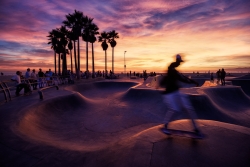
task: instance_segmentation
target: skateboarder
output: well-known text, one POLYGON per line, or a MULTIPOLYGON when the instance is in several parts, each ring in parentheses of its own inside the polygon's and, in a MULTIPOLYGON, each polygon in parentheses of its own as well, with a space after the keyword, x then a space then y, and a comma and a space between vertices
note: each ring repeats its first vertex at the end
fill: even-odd
POLYGON ((168 124, 175 113, 179 112, 184 108, 191 118, 194 129, 194 131, 198 134, 200 133, 196 124, 194 120, 194 119, 196 115, 190 101, 189 100, 188 95, 184 94, 179 91, 179 88, 178 81, 187 83, 194 84, 197 86, 199 85, 197 82, 179 73, 176 69, 180 64, 183 60, 179 54, 177 54, 176 57, 176 61, 170 64, 168 68, 167 75, 164 80, 161 84, 164 84, 165 88, 166 88, 164 92, 163 98, 163 102, 167 105, 168 109, 168 111, 165 116, 164 121, 165 123, 163 131, 167 134, 170 133, 167 128, 168 124))

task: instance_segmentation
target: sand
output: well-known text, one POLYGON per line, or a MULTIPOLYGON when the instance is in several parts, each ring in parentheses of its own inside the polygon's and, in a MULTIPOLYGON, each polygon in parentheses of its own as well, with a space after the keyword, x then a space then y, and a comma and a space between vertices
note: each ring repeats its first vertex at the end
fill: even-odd
MULTIPOLYGON (((162 94, 163 89, 158 86, 159 77, 149 77, 145 82, 141 79, 131 79, 127 78, 112 80, 97 80, 81 81, 71 85, 60 86, 59 90, 49 89, 44 91, 44 100, 39 100, 38 94, 34 92, 31 96, 20 97, 0 106, 0 158, 0 163, 4 166, 129 166, 223 166, 250 166, 250 97, 243 91, 242 87, 233 85, 190 87, 181 89, 182 92, 188 94, 197 114, 197 122, 206 137, 202 140, 196 140, 175 136, 169 137, 159 131, 163 124, 163 119, 167 109, 162 100, 162 94)), ((168 125, 172 128, 187 130, 192 130, 189 118, 185 113, 181 113, 168 125)), ((199 82, 204 83, 206 79, 196 78, 199 82)), ((242 81, 243 86, 246 81, 242 81)))

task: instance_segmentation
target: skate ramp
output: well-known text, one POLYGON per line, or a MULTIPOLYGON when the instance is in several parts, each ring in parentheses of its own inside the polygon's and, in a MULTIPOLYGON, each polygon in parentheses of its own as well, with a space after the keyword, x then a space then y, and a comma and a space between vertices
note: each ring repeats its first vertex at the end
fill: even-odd
POLYGON ((219 85, 215 82, 211 82, 210 80, 206 80, 202 86, 203 87, 207 87, 216 86, 219 85))
MULTIPOLYGON (((29 139, 43 144, 61 148, 65 149, 80 150, 89 150, 87 151, 102 147, 95 141, 91 140, 91 133, 83 125, 89 114, 90 110, 94 109, 93 106, 95 106, 96 102, 92 100, 86 98, 78 93, 74 93, 74 94, 62 97, 56 98, 50 101, 47 101, 36 107, 31 107, 31 109, 27 110, 24 115, 17 124, 14 128, 14 130, 21 134, 25 136, 29 139), (82 139, 85 142, 81 142, 82 139)), ((94 110, 91 114, 95 114, 94 110)))
MULTIPOLYGON (((150 78, 146 85, 151 88, 156 88, 154 89, 163 88, 160 85, 160 81, 162 80, 164 76, 162 75, 156 75, 158 76, 150 77, 150 78)), ((178 83, 180 87, 185 88, 197 87, 196 86, 195 84, 192 84, 180 82, 178 83)), ((204 84, 206 80, 206 78, 191 78, 194 80, 200 85, 198 86, 204 85, 204 84)))
POLYGON ((233 79, 231 80, 232 84, 236 86, 240 86, 245 93, 250 97, 250 85, 249 87, 250 83, 250 79, 242 79, 238 78, 240 79, 233 79))
POLYGON ((139 83, 137 82, 112 82, 114 81, 108 82, 102 81, 100 82, 96 82, 92 83, 80 84, 71 86, 64 88, 67 90, 79 92, 79 93, 84 94, 85 97, 89 97, 94 99, 97 98, 101 99, 106 98, 110 96, 112 96, 117 93, 125 91, 132 87, 139 85, 139 83))
POLYGON ((229 81, 231 81, 233 85, 240 86, 245 93, 249 96, 250 96, 250 85, 249 87, 250 83, 250 74, 248 74, 238 77, 236 77, 232 79, 229 79, 229 81))
POLYGON ((245 74, 245 75, 238 77, 233 78, 237 80, 238 79, 250 79, 250 74, 245 74))
MULTIPOLYGON (((181 89, 189 95, 198 117, 198 123, 202 130, 208 137, 204 140, 195 142, 186 138, 169 138, 158 130, 162 125, 163 119, 167 111, 167 107, 162 101, 162 96, 163 90, 147 89, 137 88, 138 82, 99 82, 97 83, 80 84, 64 87, 70 93, 61 95, 59 93, 64 90, 58 90, 58 95, 47 100, 28 105, 26 101, 22 101, 18 102, 18 107, 23 109, 16 114, 9 112, 4 114, 10 114, 11 122, 7 122, 2 117, 1 121, 0 132, 4 132, 10 128, 12 132, 4 133, 4 139, 2 136, 0 141, 10 148, 20 151, 20 156, 27 155, 35 155, 40 158, 34 164, 25 166, 49 166, 55 162, 60 166, 71 166, 73 161, 76 166, 166 166, 170 164, 175 165, 183 166, 187 165, 191 166, 207 164, 211 166, 220 166, 224 164, 231 165, 248 166, 250 163, 248 158, 250 147, 250 134, 249 99, 239 87, 230 86, 222 87, 198 87, 181 89), (12 140, 8 140, 14 135, 19 136, 12 140), (26 145, 21 147, 19 145, 25 141, 26 145), (184 156, 178 156, 181 151, 184 156), (193 161, 193 157, 196 157, 196 162, 193 161)), ((189 116, 183 112, 170 123, 170 128, 174 128, 186 130, 191 130, 189 116)), ((15 167, 22 163, 16 163, 15 167)), ((15 105, 7 107, 9 109, 15 105)))
POLYGON ((202 93, 205 93, 215 104, 228 111, 235 112, 240 112, 250 108, 250 98, 244 93, 240 87, 236 86, 228 86, 224 87, 215 87, 207 89, 206 88, 198 90, 202 93))
MULTIPOLYGON (((103 83, 99 83, 93 86, 93 94, 99 92, 90 98, 90 93, 85 91, 86 87, 91 93, 90 85, 85 85, 75 86, 66 89, 83 89, 82 93, 74 93, 70 95, 56 98, 45 102, 36 107, 28 110, 18 124, 17 129, 20 133, 40 142, 62 141, 59 147, 65 147, 71 143, 65 145, 64 141, 72 140, 72 142, 82 145, 81 149, 94 150, 103 146, 97 145, 93 148, 89 148, 85 145, 91 145, 91 132, 102 133, 111 133, 118 134, 125 129, 129 129, 133 131, 133 127, 138 127, 145 124, 157 124, 161 123, 168 107, 162 101, 162 90, 149 89, 127 88, 128 84, 123 87, 114 89, 110 96, 101 97, 108 92, 103 88, 103 83), (84 139, 85 144, 81 143, 84 139)), ((199 119, 206 120, 211 120, 249 127, 250 112, 250 100, 239 87, 232 87, 219 88, 213 87, 194 89, 198 93, 189 95, 192 103, 199 119)), ((179 115, 175 120, 190 118, 185 112, 179 115)), ((114 139, 109 138, 106 142, 105 146, 114 139)), ((111 83, 115 85, 118 83, 111 83)), ((105 140, 101 138, 99 140, 105 140)), ((77 146, 79 150, 81 148, 77 146)), ((136 84, 128 83, 133 85, 136 84)))
MULTIPOLYGON (((160 88, 161 88, 160 83, 160 82, 163 78, 165 76, 161 75, 156 75, 158 76, 151 77, 151 82, 147 84, 148 87, 157 89, 160 88)), ((179 82, 180 87, 185 88, 195 87, 197 85, 184 83, 183 82, 179 82)))

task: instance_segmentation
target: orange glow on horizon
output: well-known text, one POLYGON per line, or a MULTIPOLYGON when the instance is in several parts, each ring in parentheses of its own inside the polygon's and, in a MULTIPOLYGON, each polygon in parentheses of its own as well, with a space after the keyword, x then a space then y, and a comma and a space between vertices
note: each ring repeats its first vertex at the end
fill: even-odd
MULTIPOLYGON (((117 1, 108 2, 104 5, 96 5, 86 1, 74 4, 66 2, 33 2, 31 8, 26 1, 16 10, 12 9, 11 5, 15 0, 11 3, 3 3, 5 15, 9 14, 7 18, 1 19, 5 24, 0 31, 1 38, 0 43, 0 72, 14 72, 18 70, 25 72, 28 67, 34 69, 42 68, 45 71, 50 68, 54 71, 54 54, 49 45, 47 36, 49 31, 61 26, 66 14, 73 13, 75 9, 81 11, 90 17, 94 18, 93 22, 99 26, 100 32, 114 30, 120 34, 117 40, 117 45, 114 49, 115 63, 115 72, 124 72, 124 51, 127 51, 125 55, 126 65, 126 71, 142 72, 143 70, 159 72, 165 72, 168 65, 174 60, 173 56, 182 52, 185 56, 185 62, 179 68, 180 71, 186 72, 201 71, 216 71, 220 68, 225 68, 225 70, 239 72, 239 71, 250 72, 250 27, 249 23, 250 17, 250 9, 246 8, 247 4, 243 1, 233 10, 227 11, 229 7, 233 8, 234 4, 229 4, 224 0, 219 2, 201 1, 186 1, 181 2, 157 0, 153 2, 139 0, 135 3, 131 1, 128 3, 117 1), (30 18, 22 17, 22 16, 32 11, 30 18), (56 6, 65 7, 60 9, 56 6)), ((96 42, 94 45, 95 65, 96 70, 104 70, 104 52, 101 47, 101 43, 96 42)), ((81 70, 86 71, 86 43, 80 40, 81 46, 81 70)), ((111 60, 112 54, 112 49, 110 45, 107 51, 108 71, 112 68, 111 60)), ((92 71, 91 46, 89 44, 89 70, 92 71)), ((70 70, 70 56, 67 54, 68 69, 70 70)))

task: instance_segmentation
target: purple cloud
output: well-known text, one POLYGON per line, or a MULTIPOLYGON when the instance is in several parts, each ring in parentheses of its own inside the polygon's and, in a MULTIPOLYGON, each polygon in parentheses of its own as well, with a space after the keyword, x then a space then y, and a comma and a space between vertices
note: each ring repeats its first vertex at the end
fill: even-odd
MULTIPOLYGON (((219 31, 227 31, 234 39, 238 43, 249 45, 250 33, 249 35, 250 23, 250 0, 205 0, 173 1, 157 0, 153 1, 137 0, 138 1, 126 0, 121 1, 117 0, 103 1, 102 0, 82 1, 75 0, 69 1, 63 0, 59 1, 49 0, 40 1, 24 0, 20 1, 16 0, 2 0, 0 3, 0 34, 1 38, 0 43, 0 54, 5 62, 14 57, 21 61, 29 56, 33 56, 34 61, 47 60, 53 61, 53 52, 47 44, 48 40, 47 35, 50 30, 60 27, 67 14, 75 12, 74 10, 82 11, 84 15, 94 18, 94 21, 102 31, 116 30, 119 34, 120 38, 116 50, 120 49, 119 52, 123 53, 123 48, 132 49, 131 43, 135 43, 137 51, 133 53, 139 60, 139 55, 144 55, 145 45, 149 46, 154 41, 159 41, 156 46, 155 42, 149 50, 155 50, 153 56, 157 56, 173 48, 179 49, 177 43, 176 46, 165 45, 166 41, 177 36, 181 33, 184 34, 180 38, 190 39, 193 33, 200 33, 201 39, 208 38, 208 31, 215 34, 219 31), (174 32, 175 36, 171 36, 170 31, 174 32), (158 45, 161 49, 157 49, 158 45)), ((96 59, 102 63, 103 59, 103 53, 101 52, 100 43, 97 43, 95 49, 97 54, 96 59)), ((248 56, 241 58, 240 55, 248 52, 247 48, 238 54, 240 60, 250 58, 248 56)), ((81 52, 84 57, 85 45, 82 41, 81 52)), ((149 57, 143 57, 141 64, 145 64, 144 59, 149 59, 149 57)), ((122 60, 122 53, 116 60, 122 60)), ((222 35, 217 35, 216 39, 220 39, 222 35)), ((216 47, 209 46, 211 51, 216 47)), ((224 60, 218 59, 214 59, 219 62, 224 60)), ((193 41, 199 43, 204 41, 193 41)), ((209 58, 206 62, 211 62, 209 58)), ((237 57, 233 60, 237 61, 237 57)))

